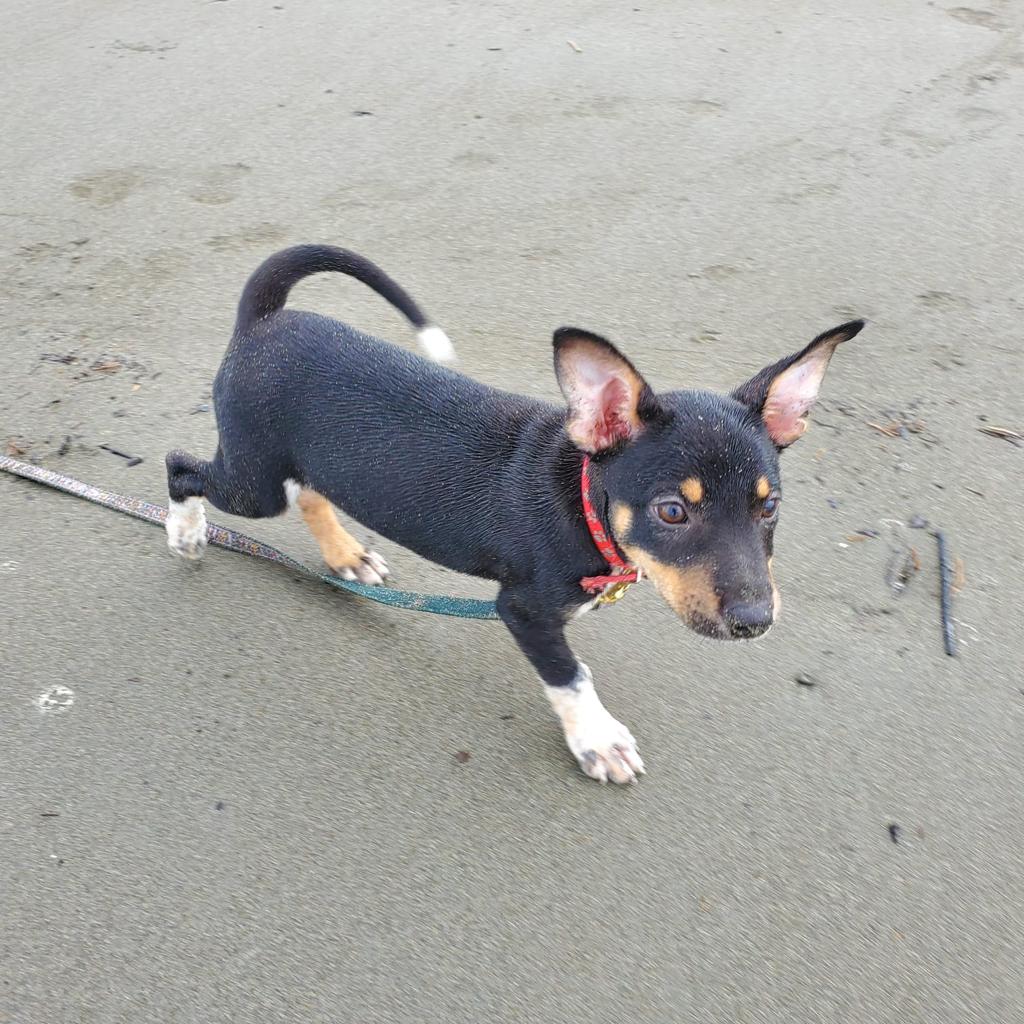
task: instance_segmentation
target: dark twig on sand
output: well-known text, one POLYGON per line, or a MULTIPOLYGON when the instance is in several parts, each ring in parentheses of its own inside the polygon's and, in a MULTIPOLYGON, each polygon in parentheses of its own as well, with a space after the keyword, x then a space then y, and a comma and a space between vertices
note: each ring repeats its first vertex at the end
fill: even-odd
POLYGON ((934 535, 937 540, 940 577, 940 607, 945 651, 948 656, 956 656, 957 650, 951 615, 952 585, 952 570, 949 558, 944 535, 941 531, 935 531, 934 535))
POLYGON ((126 466, 130 468, 143 462, 142 457, 133 456, 109 445, 101 443, 100 448, 114 455, 122 458, 126 460, 126 466))

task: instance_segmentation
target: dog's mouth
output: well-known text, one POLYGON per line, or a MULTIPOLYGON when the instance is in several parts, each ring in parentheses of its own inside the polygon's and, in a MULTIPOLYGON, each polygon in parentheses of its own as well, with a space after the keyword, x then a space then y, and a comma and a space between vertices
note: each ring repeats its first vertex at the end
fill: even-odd
POLYGON ((719 640, 725 640, 734 639, 726 628, 724 622, 719 619, 715 619, 699 613, 693 613, 681 616, 686 625, 692 630, 702 636, 719 640))
POLYGON ((748 640, 753 640, 765 635, 774 623, 774 619, 770 622, 753 627, 735 624, 730 625, 724 618, 711 618, 698 612, 680 616, 684 622, 691 630, 700 635, 708 638, 727 641, 748 640))

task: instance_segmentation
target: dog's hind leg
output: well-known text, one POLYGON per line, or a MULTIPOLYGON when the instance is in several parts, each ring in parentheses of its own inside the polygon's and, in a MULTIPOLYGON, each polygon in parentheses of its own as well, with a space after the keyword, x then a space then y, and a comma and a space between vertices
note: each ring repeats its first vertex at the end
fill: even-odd
POLYGON ((167 518, 165 524, 168 546, 171 551, 189 560, 200 559, 206 547, 206 520, 202 497, 206 492, 210 464, 181 451, 175 451, 168 454, 166 459, 169 501, 167 518))
POLYGON ((332 503, 316 491, 302 487, 292 480, 287 480, 285 486, 289 503, 298 508, 304 520, 317 542, 325 561, 333 573, 345 579, 372 585, 382 584, 390 572, 383 558, 375 552, 366 549, 341 526, 332 503))
POLYGON ((272 484, 274 474, 267 471, 269 467, 252 464, 251 460, 239 462, 233 475, 227 468, 222 452, 219 448, 213 459, 207 462, 181 451, 172 451, 166 458, 169 500, 166 528, 169 548, 178 555, 191 560, 200 559, 206 546, 206 518, 202 498, 207 498, 216 508, 231 514, 252 518, 263 518, 278 515, 286 509, 286 498, 281 486, 272 484))

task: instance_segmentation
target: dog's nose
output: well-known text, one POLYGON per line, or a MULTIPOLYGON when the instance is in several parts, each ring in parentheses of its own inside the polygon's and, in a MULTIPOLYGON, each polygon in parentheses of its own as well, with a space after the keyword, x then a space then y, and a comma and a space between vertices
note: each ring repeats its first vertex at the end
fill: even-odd
POLYGON ((765 633, 773 623, 774 617, 772 601, 737 601, 723 606, 722 614, 731 636, 738 639, 752 639, 765 633))

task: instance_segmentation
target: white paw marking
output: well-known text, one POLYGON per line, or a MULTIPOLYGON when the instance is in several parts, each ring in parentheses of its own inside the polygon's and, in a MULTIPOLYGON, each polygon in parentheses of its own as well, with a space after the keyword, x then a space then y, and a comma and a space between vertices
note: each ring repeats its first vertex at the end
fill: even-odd
POLYGON ((424 328, 417 333, 417 341, 427 357, 435 361, 445 363, 454 361, 456 357, 454 346, 444 331, 436 326, 429 326, 424 328))
POLYGON ((166 523, 168 546, 171 551, 189 560, 196 560, 202 557, 207 541, 206 533, 207 527, 204 507, 201 499, 197 497, 189 497, 183 502, 169 501, 166 523))
POLYGON ((354 580, 367 585, 382 585, 391 573, 382 556, 372 551, 366 551, 362 557, 360 565, 354 568, 343 568, 337 574, 342 578, 350 581, 354 580))
POLYGON ((571 685, 566 687, 546 686, 547 695, 563 726, 568 746, 585 773, 600 782, 631 783, 646 770, 638 752, 636 741, 626 726, 614 719, 604 707, 596 693, 589 669, 580 662, 578 675, 571 685))
POLYGON ((57 712, 69 709, 74 704, 74 692, 69 688, 62 685, 55 685, 35 698, 33 702, 40 711, 51 712, 57 712))
POLYGON ((284 490, 288 507, 291 509, 297 508, 298 499, 303 487, 294 479, 289 478, 284 481, 284 490))

